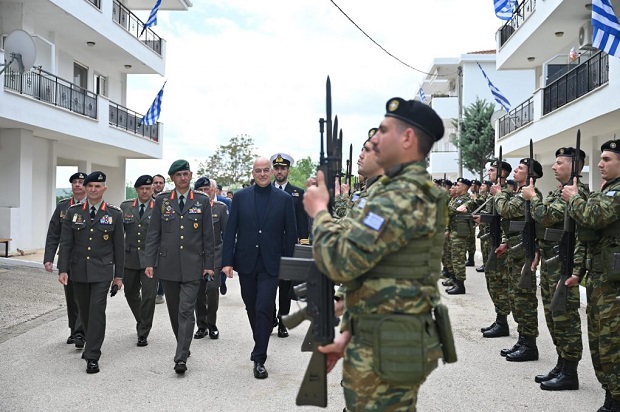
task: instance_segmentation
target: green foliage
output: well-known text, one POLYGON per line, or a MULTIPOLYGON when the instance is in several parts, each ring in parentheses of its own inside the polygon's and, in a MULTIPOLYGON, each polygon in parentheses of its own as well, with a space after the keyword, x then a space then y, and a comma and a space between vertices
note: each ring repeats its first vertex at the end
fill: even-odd
POLYGON ((316 174, 316 169, 319 164, 313 163, 313 162, 310 156, 297 161, 294 166, 290 166, 290 171, 288 177, 288 181, 292 184, 301 188, 305 188, 305 183, 308 177, 316 174))
POLYGON ((132 199, 137 198, 137 193, 134 187, 132 182, 126 182, 125 191, 125 199, 132 199))
POLYGON ((62 200, 66 199, 72 196, 72 192, 71 189, 64 189, 62 193, 59 193, 58 189, 57 191, 56 200, 56 204, 57 204, 62 200))
MULTIPOLYGON (((463 166, 472 173, 479 175, 479 180, 483 179, 484 168, 489 159, 493 156, 495 139, 495 133, 490 120, 495 109, 493 104, 477 98, 476 101, 464 109, 464 114, 461 126, 460 136, 454 139, 453 143, 461 150, 463 166)), ((458 126, 457 121, 453 121, 456 128, 458 126)))
POLYGON ((209 157, 206 162, 200 162, 197 172, 199 176, 206 176, 214 178, 217 182, 223 186, 239 186, 243 183, 249 183, 251 176, 252 164, 256 157, 253 139, 248 134, 243 134, 231 138, 228 145, 218 145, 214 154, 209 157))

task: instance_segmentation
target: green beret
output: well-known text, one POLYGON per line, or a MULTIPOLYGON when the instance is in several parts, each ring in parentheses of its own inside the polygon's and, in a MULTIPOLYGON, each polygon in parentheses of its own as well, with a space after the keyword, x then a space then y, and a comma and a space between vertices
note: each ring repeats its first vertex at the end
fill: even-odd
POLYGON ((86 177, 83 182, 84 187, 85 186, 89 183, 92 182, 101 183, 105 183, 106 181, 106 176, 103 172, 99 171, 95 171, 86 176, 86 177))
POLYGON ((190 169, 189 161, 188 163, 186 160, 180 159, 173 162, 168 171, 168 175, 171 176, 175 173, 179 171, 191 170, 190 169))
POLYGON ((414 100, 406 100, 396 97, 389 100, 386 104, 386 112, 385 116, 394 117, 399 119, 421 130, 434 140, 438 141, 444 136, 444 128, 442 120, 432 108, 425 104, 414 100))

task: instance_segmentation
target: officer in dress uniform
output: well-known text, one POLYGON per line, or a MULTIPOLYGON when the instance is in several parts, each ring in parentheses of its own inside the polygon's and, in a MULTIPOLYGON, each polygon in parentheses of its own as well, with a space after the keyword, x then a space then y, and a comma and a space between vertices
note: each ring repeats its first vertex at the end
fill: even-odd
POLYGON ((152 213, 154 208, 153 189, 153 178, 149 175, 142 175, 136 181, 134 185, 138 195, 136 199, 127 200, 121 203, 121 209, 123 213, 123 224, 125 231, 125 266, 124 273, 125 297, 136 321, 137 339, 137 346, 142 347, 149 345, 147 339, 151 329, 154 315, 157 286, 157 279, 148 277, 144 272, 146 265, 145 255, 146 237, 152 213))
POLYGON ((175 186, 174 190, 157 195, 147 235, 145 274, 151 278, 156 275, 163 283, 171 323, 177 342, 174 360, 174 371, 180 375, 186 372, 190 346, 193 335, 194 313, 200 282, 203 277, 214 275, 214 242, 211 206, 207 194, 191 190, 190 184, 192 177, 189 162, 181 159, 172 163, 168 173, 175 186))
POLYGON ((73 283, 81 320, 86 334, 85 348, 82 356, 87 362, 86 373, 99 373, 99 360, 101 353, 101 347, 105 337, 107 294, 111 282, 120 289, 123 283, 124 253, 124 238, 121 209, 104 202, 103 195, 106 190, 106 175, 100 171, 94 171, 84 179, 88 201, 70 207, 64 219, 60 242, 60 251, 58 264, 59 272, 59 280, 63 285, 67 285, 70 277, 73 283))
MULTIPOLYGON (((82 172, 76 172, 69 178, 72 188, 72 197, 62 200, 58 203, 50 221, 45 244, 44 263, 45 270, 49 272, 53 272, 53 265, 54 257, 59 245, 61 235, 62 221, 69 207, 84 201, 86 197, 86 192, 83 182, 87 175, 82 172)), ((66 342, 68 344, 75 344, 75 348, 82 349, 84 346, 84 332, 79 315, 78 307, 74 295, 73 283, 70 279, 67 285, 63 286, 65 294, 69 327, 71 332, 66 342)))

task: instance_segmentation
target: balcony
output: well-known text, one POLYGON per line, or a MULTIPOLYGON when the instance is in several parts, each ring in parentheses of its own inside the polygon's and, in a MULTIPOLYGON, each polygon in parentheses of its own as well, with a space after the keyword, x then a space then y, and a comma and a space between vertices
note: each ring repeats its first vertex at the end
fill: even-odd
POLYGON ((497 49, 499 50, 520 27, 535 10, 536 6, 536 0, 524 0, 518 7, 514 13, 512 19, 506 23, 503 27, 499 29, 496 35, 498 45, 497 49))
POLYGON ((577 99, 591 91, 609 82, 609 56, 603 52, 598 52, 589 59, 575 67, 544 88, 543 107, 543 116, 577 99))
POLYGON ((523 126, 532 122, 534 117, 534 98, 532 97, 499 119, 498 139, 499 139, 523 126))
POLYGON ((110 101, 109 108, 109 125, 149 139, 155 142, 159 142, 159 123, 152 125, 143 125, 141 121, 144 116, 118 104, 110 101))
POLYGON ((150 29, 144 27, 144 23, 128 9, 117 0, 115 0, 113 4, 112 19, 119 25, 141 42, 151 49, 159 55, 162 54, 162 39, 150 29))
POLYGON ((9 68, 5 73, 4 84, 5 88, 30 97, 48 104, 63 108, 75 113, 97 119, 97 95, 70 82, 43 70, 31 70, 21 74, 9 68))

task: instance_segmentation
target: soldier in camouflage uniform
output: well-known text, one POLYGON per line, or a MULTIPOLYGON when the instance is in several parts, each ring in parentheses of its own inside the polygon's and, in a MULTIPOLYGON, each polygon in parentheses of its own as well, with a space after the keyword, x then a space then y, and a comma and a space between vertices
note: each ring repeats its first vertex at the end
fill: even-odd
MULTIPOLYGON (((470 236, 467 241, 467 261, 466 266, 470 267, 474 267, 474 259, 476 248, 476 242, 475 225, 472 224, 470 228, 470 236)), ((474 178, 471 182, 470 191, 471 191, 470 196, 473 203, 474 209, 482 204, 482 202, 478 203, 479 194, 481 185, 480 181, 474 178)))
MULTIPOLYGON (((482 265, 476 268, 476 272, 480 273, 484 272, 484 267, 486 263, 489 252, 490 244, 489 232, 488 225, 478 224, 478 234, 477 236, 480 240, 482 259, 482 265)), ((485 180, 482 184, 480 188, 479 194, 476 199, 476 209, 484 210, 490 202, 490 197, 489 190, 491 183, 485 180)))
MULTIPOLYGON (((580 306, 580 295, 578 287, 569 288, 567 292, 567 312, 552 312, 550 308, 552 298, 562 274, 562 263, 558 260, 549 260, 557 255, 558 242, 545 239, 545 228, 563 230, 566 202, 561 198, 562 186, 553 191, 542 201, 536 197, 533 184, 522 189, 523 199, 531 201, 530 206, 532 216, 536 223, 536 235, 539 257, 541 262, 540 279, 540 286, 546 323, 555 346, 558 357, 557 364, 549 373, 535 376, 535 381, 541 384, 541 389, 548 390, 575 390, 579 388, 579 383, 577 373, 577 365, 581 359, 583 350, 581 328, 581 320, 578 310, 580 306)), ((573 147, 557 149, 556 154, 556 160, 552 169, 557 180, 563 185, 569 182, 571 176, 572 156, 576 153, 573 147)), ((586 198, 589 192, 587 185, 579 183, 579 192, 582 197, 586 198)), ((581 172, 585 159, 585 152, 580 150, 580 158, 577 173, 581 172)), ((575 268, 579 273, 584 262, 580 265, 575 264, 575 268)))
MULTIPOLYGON (((446 237, 443 248, 442 257, 441 264, 442 262, 442 276, 448 279, 442 282, 442 286, 454 286, 453 280, 455 276, 452 265, 451 252, 451 245, 448 237, 446 237)), ((443 178, 442 183, 443 188, 447 191, 448 195, 446 198, 446 207, 454 196, 455 196, 452 181, 443 178)), ((448 230, 448 226, 446 224, 446 230, 448 230)))
POLYGON ((449 223, 445 235, 450 243, 450 254, 453 272, 454 273, 453 286, 445 290, 447 293, 453 295, 466 293, 464 282, 466 278, 466 266, 465 257, 473 223, 469 214, 473 209, 474 204, 468 192, 471 181, 461 177, 457 179, 454 190, 456 196, 448 203, 449 223))
POLYGON ((360 215, 346 231, 326 211, 329 198, 323 175, 319 171, 319 186, 308 190, 304 202, 308 214, 314 217, 314 258, 319 269, 336 282, 343 282, 347 285, 346 306, 340 333, 334 343, 318 348, 328 355, 328 370, 332 369, 339 358, 344 356, 343 381, 347 411, 415 411, 418 390, 428 374, 436 367, 438 358, 442 356, 436 340, 431 311, 440 301, 437 285, 446 214, 443 206, 445 193, 433 185, 427 172, 425 159, 433 144, 443 136, 444 128, 441 120, 431 108, 419 102, 394 98, 388 102, 386 115, 377 133, 371 140, 375 148, 378 163, 387 171, 377 189, 369 195, 360 215), (387 363, 385 357, 393 357, 396 350, 389 345, 406 345, 413 350, 427 352, 420 357, 398 356, 398 362, 387 363), (400 336, 384 329, 401 322, 411 327, 400 336), (400 369, 405 376, 397 376, 391 365, 400 369), (420 337, 433 343, 421 344, 420 337), (419 367, 421 372, 412 372, 419 367))
MULTIPOLYGON (((590 351, 596 376, 606 392, 605 401, 599 412, 620 411, 620 332, 620 271, 614 263, 614 258, 620 251, 620 198, 620 140, 609 140, 600 147, 602 151, 598 165, 604 183, 600 192, 592 192, 587 199, 581 196, 576 185, 566 185, 562 191, 562 198, 566 201, 570 216, 575 219, 577 226, 577 236, 580 242, 585 242, 587 251, 586 268, 588 272, 586 280, 588 333, 590 351)), ((565 283, 569 286, 576 285, 580 280, 575 272, 565 283)))
MULTIPOLYGON (((514 182, 518 187, 516 192, 509 192, 504 190, 495 194, 495 206, 502 218, 502 228, 503 236, 502 243, 498 249, 499 254, 507 253, 507 266, 510 272, 509 285, 509 294, 513 316, 518 325, 519 338, 516 344, 511 348, 503 350, 499 353, 509 361, 519 362, 537 360, 539 356, 536 340, 539 333, 537 312, 538 302, 536 294, 536 275, 534 270, 531 288, 518 288, 522 268, 525 263, 525 257, 524 248, 519 246, 522 241, 521 232, 511 232, 509 228, 511 221, 523 221, 525 217, 525 205, 524 200, 520 192, 521 188, 526 182, 529 168, 531 167, 530 175, 534 180, 543 176, 542 166, 535 159, 530 167, 530 159, 526 158, 521 160, 519 165, 513 173, 514 182)), ((542 199, 542 194, 536 188, 536 196, 542 199)), ((492 190, 496 189, 498 185, 493 185, 492 190)))

